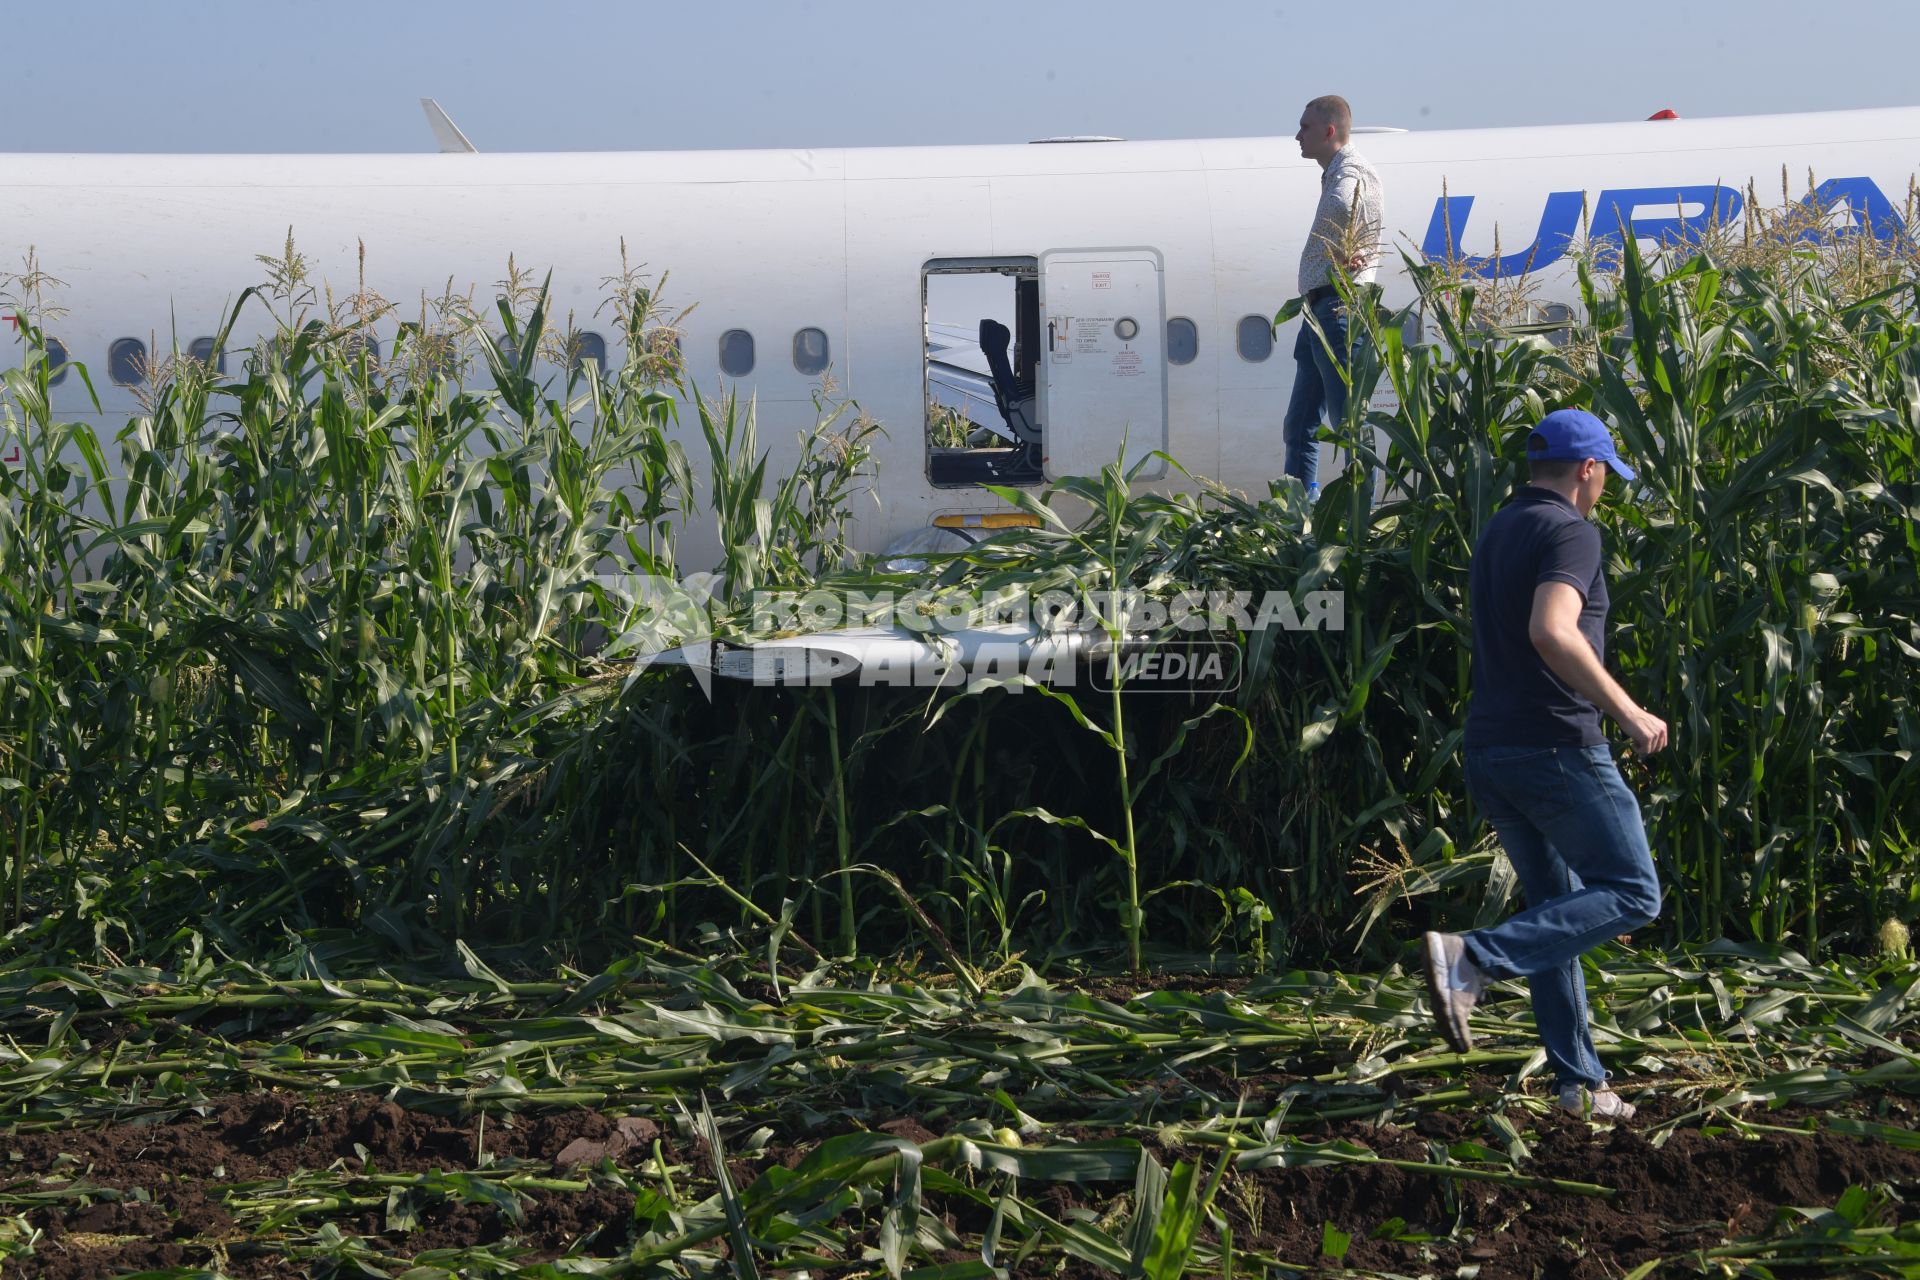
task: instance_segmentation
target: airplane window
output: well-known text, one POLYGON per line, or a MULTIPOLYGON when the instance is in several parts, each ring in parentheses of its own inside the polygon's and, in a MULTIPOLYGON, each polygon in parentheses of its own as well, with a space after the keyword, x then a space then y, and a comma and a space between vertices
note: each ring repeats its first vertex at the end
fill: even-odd
POLYGON ((1196 324, 1189 318, 1175 317, 1167 321, 1167 358, 1171 365, 1184 365, 1190 363, 1198 356, 1198 333, 1196 324))
POLYGON ((734 328, 723 333, 719 341, 720 368, 724 374, 734 377, 744 377, 753 371, 755 360, 755 346, 753 337, 749 331, 734 328))
POLYGON ((45 343, 47 364, 50 371, 49 385, 59 385, 68 375, 67 363, 69 358, 67 350, 58 339, 47 337, 45 343))
POLYGON ((144 381, 148 373, 148 360, 145 344, 137 338, 124 338, 114 341, 110 346, 108 356, 109 375, 113 383, 124 386, 134 386, 144 381))
POLYGON ((203 364, 211 364, 218 373, 224 374, 226 370, 226 354, 223 350, 216 354, 214 350, 214 339, 209 336, 193 339, 189 347, 188 353, 191 358, 203 364))
POLYGON ((572 349, 571 370, 578 370, 585 360, 594 360, 603 372, 606 368, 607 348, 605 338, 596 332, 586 331, 577 334, 572 349))
POLYGON ((1250 362, 1263 362, 1271 356, 1274 344, 1272 327, 1269 318, 1257 315, 1247 315, 1239 321, 1237 332, 1237 347, 1240 357, 1250 362))
POLYGON ((1573 322, 1572 308, 1564 303, 1550 303, 1542 309, 1542 321, 1557 326, 1547 332, 1545 336, 1549 344, 1555 347, 1564 347, 1570 339, 1570 329, 1573 322))
POLYGON ((817 375, 825 371, 829 362, 829 347, 827 334, 819 328, 803 328, 796 333, 793 340, 793 361, 795 369, 806 375, 817 375))

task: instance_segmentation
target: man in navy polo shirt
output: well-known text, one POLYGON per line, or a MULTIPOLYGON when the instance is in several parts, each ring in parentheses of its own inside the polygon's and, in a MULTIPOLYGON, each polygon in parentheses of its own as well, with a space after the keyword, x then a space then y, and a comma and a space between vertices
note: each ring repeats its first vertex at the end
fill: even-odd
POLYGON ((1492 823, 1526 894, 1527 907, 1501 924, 1462 935, 1426 933, 1424 942, 1427 976, 1438 1028, 1458 1052, 1471 1048, 1468 1016, 1488 981, 1527 976, 1537 1029, 1556 1077, 1561 1107, 1624 1121, 1635 1109, 1610 1090, 1591 1037, 1579 957, 1601 942, 1651 921, 1659 911, 1660 894, 1638 805, 1622 779, 1600 727, 1603 712, 1624 729, 1642 756, 1666 747, 1669 727, 1630 698, 1604 667, 1604 624, 1609 605, 1599 529, 1587 518, 1603 492, 1609 469, 1632 481, 1603 422, 1584 410, 1562 409, 1546 416, 1528 437, 1529 483, 1488 523, 1472 555, 1470 586, 1473 626, 1472 690, 1465 737, 1468 783, 1476 802, 1492 823))

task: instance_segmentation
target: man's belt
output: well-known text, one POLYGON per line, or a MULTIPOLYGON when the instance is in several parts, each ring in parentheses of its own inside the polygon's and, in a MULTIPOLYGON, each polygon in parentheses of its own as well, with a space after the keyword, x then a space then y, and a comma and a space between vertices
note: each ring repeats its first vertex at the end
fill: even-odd
POLYGON ((1305 296, 1308 305, 1316 305, 1325 300, 1336 296, 1336 289, 1330 285, 1322 285, 1309 290, 1305 296))

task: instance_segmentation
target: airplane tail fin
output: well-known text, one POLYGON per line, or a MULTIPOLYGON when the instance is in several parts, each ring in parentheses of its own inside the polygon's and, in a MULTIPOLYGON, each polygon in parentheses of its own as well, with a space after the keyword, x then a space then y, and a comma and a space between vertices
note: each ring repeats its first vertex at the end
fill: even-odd
POLYGON ((422 98, 420 101, 441 153, 477 153, 476 148, 433 98, 422 98))

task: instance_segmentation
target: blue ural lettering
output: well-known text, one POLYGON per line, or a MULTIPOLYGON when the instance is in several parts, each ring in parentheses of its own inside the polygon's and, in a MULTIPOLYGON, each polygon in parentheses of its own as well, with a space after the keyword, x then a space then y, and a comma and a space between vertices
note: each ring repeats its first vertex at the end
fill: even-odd
POLYGON ((1654 188, 1605 190, 1594 206, 1589 233, 1597 265, 1608 270, 1616 265, 1628 230, 1637 239, 1650 239, 1661 245, 1699 244, 1702 233, 1713 224, 1728 225, 1740 212, 1744 202, 1740 192, 1721 186, 1695 186, 1665 190, 1654 188), (1674 212, 1661 216, 1635 218, 1638 208, 1657 208, 1674 212))
POLYGON ((1534 241, 1518 253, 1481 257, 1459 255, 1455 247, 1472 211, 1474 196, 1438 198, 1423 244, 1423 254, 1429 262, 1457 262, 1468 275, 1483 278, 1510 277, 1541 269, 1563 257, 1577 227, 1583 203, 1584 191, 1550 193, 1534 241))
MULTIPOLYGON (((1626 234, 1663 244, 1699 244, 1704 229, 1715 221, 1724 224, 1739 216, 1745 201, 1739 190, 1721 185, 1603 189, 1592 204, 1587 234, 1600 266, 1615 263, 1626 234), (1642 208, 1650 211, 1648 216, 1635 216, 1642 208)), ((1437 200, 1421 249, 1428 262, 1453 262, 1469 276, 1485 279, 1514 277, 1542 269, 1564 258, 1580 229, 1585 191, 1551 192, 1532 242, 1516 252, 1485 256, 1463 255, 1457 248, 1473 208, 1473 196, 1443 196, 1437 200)), ((1884 241, 1903 236, 1907 229, 1889 201, 1870 178, 1854 177, 1824 180, 1798 205, 1823 223, 1844 204, 1852 225, 1834 230, 1816 227, 1803 231, 1798 238, 1815 243, 1862 233, 1884 241)))

